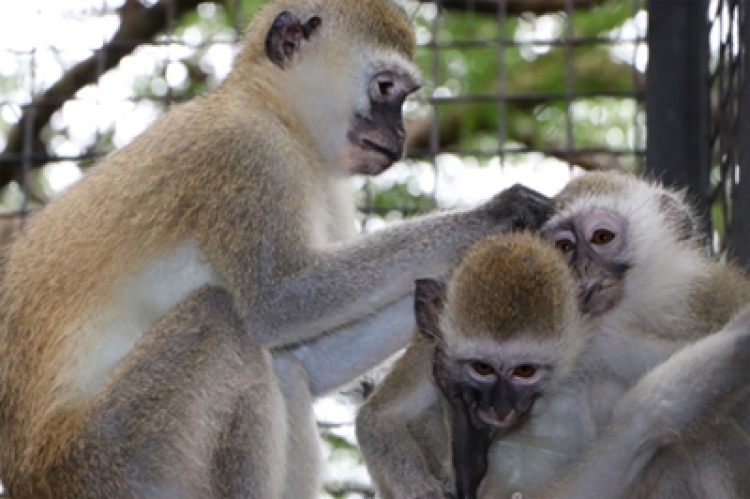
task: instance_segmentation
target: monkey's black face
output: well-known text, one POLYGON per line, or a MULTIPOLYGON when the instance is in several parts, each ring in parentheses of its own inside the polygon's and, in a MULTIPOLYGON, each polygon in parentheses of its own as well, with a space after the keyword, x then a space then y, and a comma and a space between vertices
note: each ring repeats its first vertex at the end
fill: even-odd
POLYGON ((446 397, 459 398, 467 416, 475 428, 485 427, 494 433, 498 431, 508 431, 517 425, 529 412, 535 400, 544 391, 551 372, 551 366, 534 363, 497 362, 486 360, 449 360, 443 353, 437 352, 434 363, 434 379, 446 397))
POLYGON ((554 242, 556 246, 564 255, 572 269, 578 285, 578 300, 581 311, 595 315, 604 314, 619 304, 623 297, 625 276, 630 266, 627 261, 627 221, 620 215, 608 209, 599 207, 570 217, 544 229, 543 233, 544 237, 554 242))
POLYGON ((552 369, 546 365, 530 363, 490 362, 483 360, 462 360, 452 359, 437 346, 433 363, 433 378, 447 402, 457 491, 460 497, 474 497, 487 469, 489 448, 498 433, 511 431, 525 420, 538 396, 543 393, 552 369))
POLYGON ((355 174, 376 175, 384 171, 403 156, 406 137, 402 115, 402 107, 407 96, 418 89, 419 85, 410 75, 389 70, 380 72, 370 79, 367 86, 368 110, 354 113, 347 136, 350 146, 350 160, 355 174))
POLYGON ((507 366, 494 365, 480 360, 462 362, 464 397, 476 425, 483 423, 498 430, 508 430, 516 426, 521 418, 528 414, 536 398, 540 395, 548 377, 550 370, 548 366, 527 363, 507 366))

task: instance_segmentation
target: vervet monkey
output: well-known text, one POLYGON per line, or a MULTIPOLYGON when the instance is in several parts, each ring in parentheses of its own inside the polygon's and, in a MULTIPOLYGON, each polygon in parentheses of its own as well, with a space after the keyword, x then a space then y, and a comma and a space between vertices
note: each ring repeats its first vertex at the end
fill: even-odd
POLYGON ((414 35, 404 15, 388 0, 278 0, 265 6, 252 21, 232 72, 213 92, 171 109, 130 144, 115 152, 33 218, 26 234, 12 246, 1 291, 3 327, 0 343, 0 478, 14 498, 159 497, 313 497, 318 487, 318 455, 310 399, 360 375, 407 343, 413 329, 411 298, 414 278, 445 272, 463 247, 482 236, 524 226, 538 226, 549 216, 549 201, 532 191, 515 187, 471 211, 440 214, 415 220, 352 241, 355 215, 346 177, 354 173, 379 174, 402 156, 405 137, 401 109, 404 99, 419 86, 419 74, 413 63, 414 35))
POLYGON ((572 275, 564 260, 550 243, 530 234, 522 233, 506 236, 491 236, 475 244, 467 250, 446 284, 434 279, 421 279, 416 282, 415 311, 420 334, 358 414, 357 433, 368 467, 383 498, 435 498, 450 497, 473 498, 487 466, 486 453, 493 438, 525 423, 540 394, 565 388, 550 385, 551 379, 563 379, 587 340, 587 328, 571 292, 575 288, 572 275), (389 463, 380 463, 386 454, 389 463))
MULTIPOLYGON (((613 424, 613 408, 640 378, 675 352, 699 338, 720 329, 750 298, 748 280, 740 269, 718 264, 708 257, 699 244, 696 219, 678 194, 624 174, 589 174, 572 181, 555 199, 556 214, 542 230, 568 259, 577 284, 571 291, 590 324, 592 338, 575 366, 578 373, 566 388, 570 395, 535 404, 529 422, 514 433, 498 439, 490 449, 488 471, 482 486, 482 497, 509 497, 516 492, 532 495, 595 444, 613 424)), ((412 497, 408 492, 422 486, 426 498, 453 491, 454 484, 431 463, 446 462, 447 455, 431 451, 447 438, 443 412, 432 405, 434 390, 428 376, 433 367, 432 349, 421 339, 408 350, 405 358, 365 405, 358 416, 358 433, 367 464, 378 487, 391 491, 393 497, 412 497), (402 432, 382 454, 384 436, 402 432), (408 456, 415 461, 409 466, 392 465, 408 456), (433 421, 427 424, 420 421, 428 413, 433 421)), ((681 466, 694 466, 706 472, 710 469, 691 459, 680 459, 674 448, 649 461, 648 477, 637 497, 693 497, 701 481, 683 479, 684 473, 673 472, 681 466)), ((725 417, 715 424, 730 437, 731 449, 744 456, 749 450, 744 433, 725 417)), ((738 490, 750 490, 731 479, 737 467, 719 468, 720 474, 738 490)), ((721 450, 701 458, 721 457, 737 464, 721 450)), ((713 435, 708 446, 701 437, 699 447, 710 450, 717 440, 713 435)), ((464 445, 475 445, 478 436, 469 434, 464 445)), ((724 386, 706 386, 706 397, 724 386)), ((464 481, 478 480, 470 474, 464 481)))

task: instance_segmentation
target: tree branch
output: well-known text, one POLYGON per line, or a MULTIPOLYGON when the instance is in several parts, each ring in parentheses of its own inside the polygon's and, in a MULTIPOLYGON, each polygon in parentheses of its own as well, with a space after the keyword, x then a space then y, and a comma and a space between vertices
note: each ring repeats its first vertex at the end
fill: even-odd
MULTIPOLYGON (((550 13, 565 11, 567 6, 568 1, 570 1, 574 9, 582 9, 589 8, 604 3, 605 0, 505 0, 506 6, 506 13, 510 15, 516 15, 527 12, 539 15, 550 13)), ((501 0, 448 0, 435 2, 435 0, 418 0, 423 3, 437 3, 441 8, 454 11, 471 11, 484 14, 496 14, 501 5, 501 0)))
MULTIPOLYGON (((168 28, 172 21, 191 11, 204 0, 163 0, 148 8, 137 0, 127 0, 119 10, 121 22, 120 27, 112 40, 99 49, 89 58, 77 64, 65 73, 59 81, 39 95, 35 97, 31 105, 25 108, 21 118, 9 134, 7 146, 0 157, 0 188, 20 177, 24 155, 24 142, 26 137, 34 142, 30 152, 44 150, 38 138, 41 131, 56 111, 86 85, 96 82, 100 76, 117 65, 121 59, 130 54, 138 46, 152 40, 154 36, 168 28), (32 123, 27 129, 27 123, 30 119, 32 123)), ((32 162, 32 167, 39 167, 44 162, 37 160, 32 162)))

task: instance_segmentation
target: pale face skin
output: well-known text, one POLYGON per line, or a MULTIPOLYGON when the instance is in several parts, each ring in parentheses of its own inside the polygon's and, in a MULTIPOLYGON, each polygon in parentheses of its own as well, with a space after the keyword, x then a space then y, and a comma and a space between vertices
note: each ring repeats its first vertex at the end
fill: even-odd
POLYGON ((620 215, 601 206, 563 220, 543 231, 544 237, 554 242, 556 247, 562 252, 572 269, 578 285, 578 300, 581 311, 594 315, 601 315, 609 311, 619 304, 623 295, 624 278, 630 266, 627 259, 628 253, 628 222, 620 215))

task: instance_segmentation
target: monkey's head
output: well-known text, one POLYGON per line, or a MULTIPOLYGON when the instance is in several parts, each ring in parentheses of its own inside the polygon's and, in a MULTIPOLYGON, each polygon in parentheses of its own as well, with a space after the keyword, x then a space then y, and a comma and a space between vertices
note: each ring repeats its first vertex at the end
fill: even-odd
POLYGON ((582 329, 573 291, 574 283, 569 267, 552 245, 538 237, 527 233, 488 237, 468 249, 446 285, 437 280, 425 279, 417 281, 415 296, 415 311, 420 332, 437 342, 434 370, 435 381, 447 397, 460 398, 477 426, 484 424, 497 429, 509 429, 530 411, 534 401, 547 387, 552 371, 570 365, 580 346, 565 332, 571 328, 582 329))
POLYGON ((388 0, 277 0, 266 5, 248 29, 244 48, 235 67, 245 66, 260 67, 265 90, 290 116, 288 121, 298 123, 326 164, 341 168, 347 173, 378 175, 403 156, 406 136, 402 115, 402 107, 406 97, 420 87, 420 74, 413 62, 415 43, 413 31, 403 12, 388 0))
POLYGON ((694 260, 700 225, 681 193, 668 190, 656 184, 648 183, 634 176, 615 172, 600 172, 585 175, 573 180, 554 199, 555 214, 542 229, 543 236, 553 242, 572 268, 577 283, 579 307, 582 311, 596 316, 607 313, 628 299, 634 299, 639 295, 652 297, 669 292, 669 267, 676 266, 676 275, 684 276, 686 261, 694 260), (644 288, 649 282, 664 286, 663 292, 654 295, 644 288), (657 273, 664 275, 664 279, 653 279, 657 273), (644 279, 638 279, 637 275, 644 275, 644 279))

